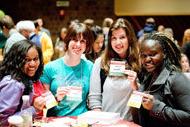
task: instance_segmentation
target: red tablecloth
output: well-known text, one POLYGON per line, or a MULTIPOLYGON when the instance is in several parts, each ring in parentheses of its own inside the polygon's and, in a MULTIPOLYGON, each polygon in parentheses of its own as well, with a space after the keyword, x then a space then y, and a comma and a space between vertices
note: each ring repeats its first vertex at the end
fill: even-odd
MULTIPOLYGON (((116 123, 112 124, 108 124, 102 125, 104 124, 99 124, 97 123, 98 124, 93 124, 92 127, 142 127, 140 125, 133 123, 135 122, 131 122, 124 120, 120 120, 116 123)), ((75 120, 78 118, 76 117, 48 117, 47 119, 46 117, 46 122, 51 122, 59 119, 60 118, 70 118, 75 120)))

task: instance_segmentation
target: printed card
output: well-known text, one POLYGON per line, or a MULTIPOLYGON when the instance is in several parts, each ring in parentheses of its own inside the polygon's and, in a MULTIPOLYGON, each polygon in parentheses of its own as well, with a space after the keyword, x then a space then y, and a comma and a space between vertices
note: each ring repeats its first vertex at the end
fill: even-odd
POLYGON ((110 68, 109 75, 114 76, 124 76, 125 67, 125 63, 127 62, 123 61, 113 61, 112 59, 110 66, 110 68))
POLYGON ((46 98, 46 106, 47 110, 57 105, 58 105, 58 104, 55 98, 51 92, 50 91, 45 93, 46 95, 45 100, 46 98))
POLYGON ((127 104, 127 106, 138 108, 140 108, 142 101, 142 97, 143 99, 142 93, 137 91, 133 91, 133 93, 131 95, 127 104))

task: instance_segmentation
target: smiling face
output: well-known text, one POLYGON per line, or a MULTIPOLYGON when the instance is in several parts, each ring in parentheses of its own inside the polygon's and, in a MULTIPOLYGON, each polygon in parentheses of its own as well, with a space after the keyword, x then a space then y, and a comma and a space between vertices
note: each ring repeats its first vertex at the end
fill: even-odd
POLYGON ((121 58, 125 58, 127 54, 128 46, 129 48, 128 38, 127 38, 125 30, 122 28, 118 28, 120 29, 117 29, 112 32, 111 41, 111 45, 113 49, 121 58))
POLYGON ((163 64, 164 58, 164 56, 162 48, 158 41, 152 40, 145 40, 141 45, 140 52, 141 58, 141 62, 143 66, 148 72, 152 73, 159 72, 161 69, 163 64))
POLYGON ((39 55, 37 50, 33 47, 29 49, 26 55, 24 68, 23 72, 30 77, 33 77, 35 74, 40 64, 39 55))
POLYGON ((84 53, 84 52, 86 49, 86 40, 84 39, 82 34, 78 34, 75 38, 71 39, 68 46, 68 53, 73 56, 76 56, 81 57, 82 53, 84 53))

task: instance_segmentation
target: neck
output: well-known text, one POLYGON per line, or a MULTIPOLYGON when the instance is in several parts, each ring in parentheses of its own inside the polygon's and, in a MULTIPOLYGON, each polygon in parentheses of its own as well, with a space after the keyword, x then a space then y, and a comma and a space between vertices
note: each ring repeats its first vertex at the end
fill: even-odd
POLYGON ((67 52, 63 58, 66 65, 71 66, 75 66, 79 64, 81 59, 80 57, 73 57, 72 55, 72 57, 68 55, 68 54, 67 52))
POLYGON ((121 59, 125 59, 126 58, 126 54, 121 54, 119 55, 121 59))

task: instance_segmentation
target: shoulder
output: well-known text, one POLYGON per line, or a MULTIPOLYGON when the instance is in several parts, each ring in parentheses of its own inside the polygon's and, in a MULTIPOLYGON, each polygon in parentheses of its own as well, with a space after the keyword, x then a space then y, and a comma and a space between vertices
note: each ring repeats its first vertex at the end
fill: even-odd
POLYGON ((62 58, 58 58, 58 59, 48 62, 45 66, 45 68, 52 68, 53 67, 53 68, 56 68, 56 66, 59 66, 60 64, 63 63, 63 59, 62 58), (55 65, 57 65, 55 66, 55 65))
POLYGON ((93 64, 94 63, 89 60, 85 59, 81 59, 81 61, 84 65, 85 63, 85 66, 90 66, 88 67, 92 68, 93 64))
POLYGON ((0 82, 0 88, 8 88, 9 90, 12 89, 24 89, 24 87, 23 83, 11 78, 11 76, 9 75, 5 76, 4 76, 2 80, 0 82))
POLYGON ((102 58, 100 57, 95 60, 95 64, 101 64, 102 58))
POLYGON ((190 91, 190 81, 187 77, 187 76, 184 75, 186 74, 179 72, 172 72, 172 74, 170 78, 171 82, 171 86, 170 86, 173 91, 185 91, 183 92, 188 91, 186 92, 190 91))
POLYGON ((60 70, 63 66, 64 63, 62 58, 58 58, 58 59, 48 62, 44 67, 44 71, 46 72, 47 71, 51 71, 60 70))

